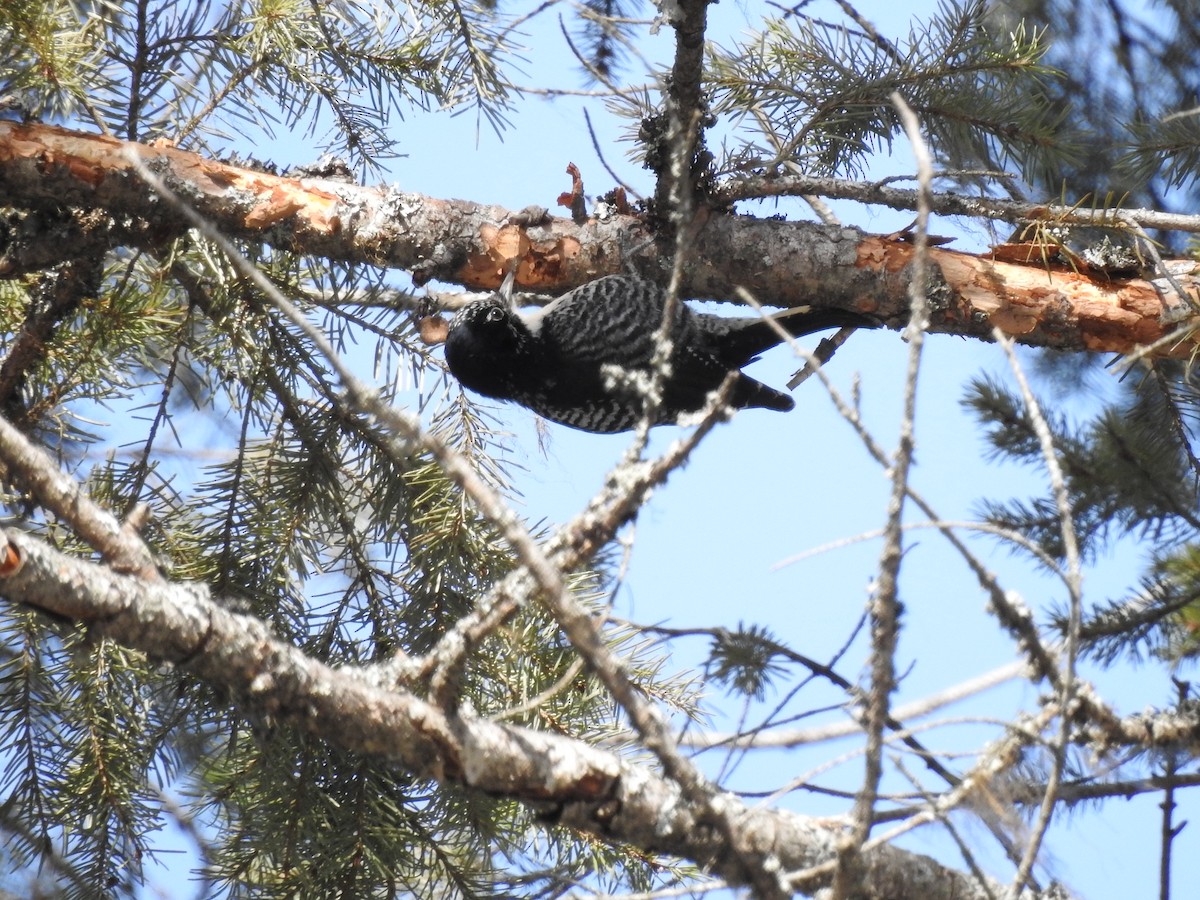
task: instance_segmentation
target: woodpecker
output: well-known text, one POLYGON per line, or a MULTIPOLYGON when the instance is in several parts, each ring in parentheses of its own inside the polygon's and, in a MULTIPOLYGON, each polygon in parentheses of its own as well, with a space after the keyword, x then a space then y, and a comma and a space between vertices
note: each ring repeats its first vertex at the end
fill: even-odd
MULTIPOLYGON (((645 411, 644 386, 651 377, 656 333, 663 320, 667 294, 658 285, 632 276, 608 275, 571 290, 540 310, 519 314, 512 304, 512 275, 498 291, 465 307, 453 317, 445 343, 445 359, 452 374, 468 389, 492 398, 516 402, 550 420, 586 431, 605 434, 635 428, 645 411)), ((738 373, 728 400, 733 409, 757 407, 788 412, 795 406, 792 398, 738 371, 782 339, 763 317, 732 318, 700 313, 678 302, 671 321, 672 349, 652 425, 675 424, 682 415, 700 410, 730 372, 738 373)), ((878 320, 849 311, 800 308, 769 316, 794 337, 839 326, 875 327, 878 320)))

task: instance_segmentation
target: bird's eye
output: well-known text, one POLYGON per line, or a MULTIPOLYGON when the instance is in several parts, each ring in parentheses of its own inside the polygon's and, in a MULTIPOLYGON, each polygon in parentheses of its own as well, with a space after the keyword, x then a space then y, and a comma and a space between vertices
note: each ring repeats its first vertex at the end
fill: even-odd
POLYGON ((497 308, 491 308, 486 312, 485 320, 490 323, 496 323, 501 321, 504 317, 503 311, 497 308))

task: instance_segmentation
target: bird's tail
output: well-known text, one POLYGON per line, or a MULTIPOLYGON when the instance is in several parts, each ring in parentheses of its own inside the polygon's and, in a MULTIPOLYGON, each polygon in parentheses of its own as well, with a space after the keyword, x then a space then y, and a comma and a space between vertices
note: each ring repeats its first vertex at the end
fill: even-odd
POLYGON ((734 387, 729 405, 737 409, 756 407, 784 412, 792 410, 796 404, 792 397, 741 373, 734 387))
POLYGON ((723 354, 728 361, 740 367, 783 340, 773 322, 794 338, 831 328, 850 327, 874 328, 881 324, 879 318, 840 309, 815 309, 806 306, 788 309, 762 317, 737 318, 729 320, 731 326, 720 342, 723 354))

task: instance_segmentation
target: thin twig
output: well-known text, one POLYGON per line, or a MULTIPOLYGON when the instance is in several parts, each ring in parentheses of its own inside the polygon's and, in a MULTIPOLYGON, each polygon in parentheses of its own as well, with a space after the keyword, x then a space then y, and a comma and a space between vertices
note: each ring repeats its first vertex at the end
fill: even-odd
POLYGON ((628 195, 641 199, 641 194, 618 175, 608 162, 595 131, 588 111, 586 107, 582 110, 588 133, 594 150, 602 166, 609 175, 628 195))
POLYGON ((553 685, 534 696, 527 699, 513 707, 509 707, 489 717, 492 721, 502 721, 518 718, 528 712, 536 710, 567 689, 571 687, 584 665, 583 657, 579 656, 574 659, 571 664, 559 679, 553 685))
POLYGON ((1028 880, 1057 801, 1057 789, 1062 778, 1070 736, 1070 723, 1076 690, 1075 673, 1082 617, 1082 566, 1069 495, 1064 475, 1058 461, 1051 431, 1031 390, 1016 356, 1014 345, 999 329, 993 329, 993 335, 1006 354, 1025 403, 1027 415, 1038 439, 1047 470, 1058 515, 1066 565, 1066 580, 1070 603, 1067 634, 1062 654, 1057 703, 1062 712, 1058 736, 1053 745, 1053 762, 1037 820, 1032 830, 1026 852, 1019 866, 1011 887, 1011 896, 1017 896, 1028 880))
POLYGON ((925 333, 928 323, 928 302, 926 297, 928 198, 932 177, 932 163, 915 114, 897 91, 890 95, 911 144, 917 165, 921 195, 917 218, 912 273, 909 283, 910 320, 905 332, 910 344, 898 445, 891 464, 892 488, 877 581, 871 604, 871 687, 864 710, 867 737, 864 779, 853 812, 853 825, 838 845, 838 863, 833 886, 834 898, 850 896, 861 850, 869 834, 873 810, 882 773, 883 734, 889 718, 890 696, 896 685, 894 658, 898 636, 900 609, 898 596, 902 549, 902 514, 908 494, 908 475, 913 455, 916 393, 925 333))
MULTIPOLYGON (((1160 881, 1159 900, 1170 900, 1172 851, 1174 840, 1185 826, 1186 821, 1175 827, 1173 820, 1174 812, 1176 808, 1175 793, 1177 783, 1179 753, 1172 748, 1166 752, 1163 780, 1166 784, 1163 791, 1161 828, 1160 869, 1159 875, 1160 881)), ((1176 679, 1177 696, 1177 705, 1181 706, 1188 700, 1189 684, 1176 679)))
POLYGON ((1114 219, 1122 224, 1134 237, 1136 241, 1137 251, 1150 257, 1155 272, 1170 285, 1181 305, 1187 307, 1194 314, 1200 312, 1200 302, 1185 290, 1163 259, 1153 241, 1140 223, 1118 210, 1114 215, 1114 219))
MULTIPOLYGON (((926 529, 974 531, 994 536, 1015 544, 1033 556, 1052 574, 1065 579, 1065 573, 1056 560, 1038 544, 1018 531, 986 522, 938 520, 906 523, 902 526, 905 531, 926 529)), ((884 532, 881 528, 837 540, 792 555, 774 564, 771 570, 776 570, 837 549, 857 543, 882 537, 884 532)))
MULTIPOLYGON (((1007 734, 991 745, 980 757, 958 786, 937 798, 933 806, 911 817, 901 826, 872 838, 863 846, 863 853, 891 841, 902 834, 940 818, 950 811, 965 805, 974 811, 998 839, 1010 858, 1016 863, 1018 854, 1003 825, 1011 824, 1011 806, 1004 791, 1000 797, 993 787, 999 776, 1016 765, 1026 747, 1040 742, 1040 735, 1059 710, 1054 704, 1047 704, 1039 713, 1023 722, 1007 723, 1007 734)), ((1030 889, 1041 890, 1030 878, 1030 889)), ((1021 892, 1017 891, 1012 897, 1019 897, 1021 892)))
MULTIPOLYGON (((748 735, 720 732, 694 732, 681 739, 680 744, 697 749, 726 745, 753 748, 787 748, 824 742, 861 733, 863 729, 862 722, 847 721, 808 729, 764 732, 748 735)), ((983 692, 1025 674, 1028 665, 1023 661, 1015 661, 959 683, 939 692, 896 708, 891 715, 896 722, 907 721, 927 715, 943 707, 983 692)))
POLYGON ((975 877, 977 882, 991 900, 996 900, 986 877, 967 841, 962 837, 954 824, 944 811, 937 808, 936 798, 922 786, 918 778, 909 773, 902 760, 896 759, 894 764, 899 772, 917 789, 929 808, 934 810, 937 822, 944 828, 955 844, 968 868, 975 877))
MULTIPOLYGON (((740 201, 813 194, 834 199, 846 199, 898 209, 915 210, 919 206, 919 190, 893 188, 881 181, 869 182, 810 176, 781 175, 774 177, 750 177, 731 179, 716 187, 712 193, 713 202, 728 205, 740 201)), ((1072 206, 996 199, 943 191, 931 194, 930 211, 938 214, 987 218, 1017 223, 1046 222, 1087 226, 1112 226, 1112 211, 1072 206)), ((1128 222, 1136 222, 1141 227, 1200 234, 1200 216, 1163 212, 1153 209, 1138 208, 1122 210, 1121 218, 1128 222)))

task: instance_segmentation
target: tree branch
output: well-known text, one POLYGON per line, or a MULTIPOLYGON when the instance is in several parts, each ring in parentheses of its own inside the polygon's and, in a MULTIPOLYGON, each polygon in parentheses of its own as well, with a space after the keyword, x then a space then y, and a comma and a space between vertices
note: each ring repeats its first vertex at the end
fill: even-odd
MULTIPOLYGON (((522 260, 517 275, 520 286, 557 293, 611 272, 632 271, 660 280, 671 263, 647 236, 647 224, 637 217, 616 215, 578 225, 566 218, 547 217, 532 225, 502 207, 431 198, 390 187, 363 187, 341 182, 279 176, 231 166, 171 148, 137 145, 45 125, 0 122, 0 187, 10 205, 39 210, 67 206, 101 208, 116 216, 146 220, 147 227, 129 232, 165 241, 183 232, 188 223, 156 200, 156 193, 137 176, 125 152, 131 148, 172 189, 224 234, 274 244, 295 252, 412 270, 418 284, 433 278, 481 289, 495 289, 515 245, 522 260)), ((1173 330, 1162 318, 1181 307, 1172 284, 1134 278, 1113 280, 1043 263, 996 260, 940 248, 929 249, 932 330, 989 339, 993 325, 1022 343, 1063 349, 1126 353, 1161 340, 1173 330)), ((690 252, 684 296, 731 299, 740 285, 766 305, 839 307, 873 313, 898 328, 908 319, 907 291, 915 249, 907 241, 866 234, 851 228, 713 214, 696 236, 690 252)), ((1200 295, 1200 264, 1185 260, 1168 261, 1174 280, 1191 296, 1200 295)), ((1185 334, 1155 350, 1158 355, 1184 357, 1194 349, 1195 339, 1185 334)))
MULTIPOLYGON (((918 190, 892 187, 885 181, 865 182, 804 175, 749 177, 728 180, 714 190, 713 202, 727 204, 743 201, 785 196, 803 196, 814 194, 834 199, 845 199, 897 209, 916 210, 919 196, 918 190)), ((1042 221, 1083 226, 1113 225, 1114 211, 973 196, 942 191, 933 194, 930 201, 930 211, 941 215, 991 219, 1017 224, 1042 221)), ((1120 211, 1120 218, 1145 228, 1200 234, 1200 216, 1161 212, 1153 209, 1125 209, 1120 211)), ((1005 173, 993 173, 998 180, 1005 173)))
POLYGON ((130 522, 124 523, 90 499, 76 480, 65 475, 43 449, 33 443, 6 419, 0 416, 0 461, 4 464, 7 478, 14 479, 33 494, 38 503, 70 525, 83 540, 122 571, 134 573, 147 580, 157 580, 159 576, 153 555, 130 522))
MULTIPOLYGON (((746 884, 749 876, 712 823, 699 817, 674 783, 645 767, 577 740, 444 711, 402 690, 381 690, 356 670, 330 668, 272 636, 267 625, 252 617, 235 614, 210 600, 203 586, 147 582, 56 551, 33 536, 9 529, 2 533, 0 550, 11 550, 19 561, 0 569, 0 596, 91 625, 94 633, 182 667, 229 694, 243 711, 294 727, 348 750, 389 758, 406 772, 525 802, 543 813, 545 821, 578 829, 611 843, 632 843, 648 852, 673 854, 695 861, 734 884, 746 884)), ((971 900, 988 896, 973 878, 923 857, 887 845, 866 852, 858 896, 899 900, 971 900)), ((739 827, 744 843, 777 860, 784 870, 806 870, 834 859, 835 834, 814 820, 785 811, 749 808, 731 795, 719 795, 725 810, 739 827)), ((1023 900, 1042 896, 1026 890, 1023 900)))

